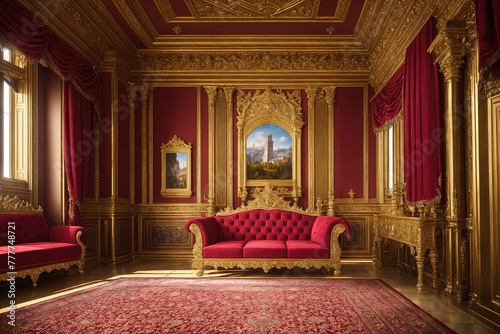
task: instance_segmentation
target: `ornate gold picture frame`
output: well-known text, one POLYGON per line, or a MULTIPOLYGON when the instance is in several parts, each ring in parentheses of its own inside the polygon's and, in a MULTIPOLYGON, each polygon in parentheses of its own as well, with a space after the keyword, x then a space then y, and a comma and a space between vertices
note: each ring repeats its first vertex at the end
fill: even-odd
POLYGON ((192 195, 191 180, 191 153, 192 145, 186 143, 175 134, 167 144, 163 143, 161 147, 161 195, 166 198, 169 197, 189 197, 192 195))
POLYGON ((280 90, 274 91, 269 88, 263 91, 258 90, 253 93, 238 90, 238 114, 237 118, 238 138, 238 196, 245 201, 249 191, 248 187, 260 187, 268 185, 278 187, 283 195, 296 198, 301 197, 301 136, 304 123, 302 119, 300 90, 284 93, 280 90))

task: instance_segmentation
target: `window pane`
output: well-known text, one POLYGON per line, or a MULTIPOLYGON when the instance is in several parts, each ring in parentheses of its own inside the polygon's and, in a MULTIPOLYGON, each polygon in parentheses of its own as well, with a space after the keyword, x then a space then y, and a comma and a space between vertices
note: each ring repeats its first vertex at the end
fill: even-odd
POLYGON ((11 59, 11 51, 9 49, 5 48, 2 49, 3 53, 3 60, 9 61, 10 63, 11 59))

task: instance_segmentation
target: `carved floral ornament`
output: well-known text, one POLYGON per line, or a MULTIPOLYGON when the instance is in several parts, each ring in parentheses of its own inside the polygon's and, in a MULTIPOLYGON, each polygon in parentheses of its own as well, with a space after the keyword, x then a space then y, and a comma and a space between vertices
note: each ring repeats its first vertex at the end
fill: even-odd
POLYGON ((39 206, 38 208, 33 207, 31 204, 21 199, 16 196, 13 197, 0 195, 0 212, 3 213, 42 213, 43 209, 39 206))

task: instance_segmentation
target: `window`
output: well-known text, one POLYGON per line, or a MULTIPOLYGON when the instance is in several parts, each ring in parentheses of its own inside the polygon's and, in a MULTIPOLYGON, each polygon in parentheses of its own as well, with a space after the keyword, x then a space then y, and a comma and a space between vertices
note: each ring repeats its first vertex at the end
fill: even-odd
MULTIPOLYGON (((1 47, 2 55, 0 62, 0 81, 2 85, 0 93, 1 104, 0 105, 2 117, 0 117, 0 175, 3 179, 24 181, 28 181, 28 140, 29 136, 28 132, 27 90, 27 64, 24 56, 6 47, 1 47)), ((0 186, 5 187, 4 182, 0 186)))

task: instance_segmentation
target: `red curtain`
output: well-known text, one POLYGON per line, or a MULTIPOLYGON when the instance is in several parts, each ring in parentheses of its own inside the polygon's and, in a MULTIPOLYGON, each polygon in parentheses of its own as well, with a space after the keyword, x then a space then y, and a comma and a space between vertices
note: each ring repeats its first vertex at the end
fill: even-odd
POLYGON ((405 144, 404 157, 405 165, 406 199, 408 203, 417 207, 439 203, 441 198, 442 159, 442 113, 440 101, 439 73, 438 65, 434 63, 433 54, 426 52, 436 35, 435 21, 432 17, 424 26, 416 38, 407 49, 405 61, 404 114, 404 140, 405 144))
POLYGON ((403 65, 399 68, 398 68, 391 78, 379 93, 373 98, 371 103, 372 109, 372 115, 374 128, 376 132, 381 131, 388 122, 390 123, 396 116, 398 116, 403 106, 403 89, 405 66, 403 65))
POLYGON ((476 14, 476 23, 478 36, 479 50, 479 70, 482 75, 486 76, 490 75, 496 78, 500 77, 500 1, 496 0, 475 0, 476 14))
POLYGON ((7 42, 20 51, 30 59, 39 61, 49 66, 65 80, 69 80, 73 82, 80 93, 90 100, 95 100, 97 93, 97 89, 98 77, 93 65, 83 57, 61 38, 54 33, 38 16, 32 13, 25 7, 17 1, 0 1, 0 18, 2 23, 0 26, 0 37, 7 42))
POLYGON ((65 167, 70 201, 68 213, 68 225, 79 225, 81 220, 79 205, 83 201, 87 186, 87 179, 89 156, 92 149, 92 144, 85 135, 90 133, 91 127, 91 121, 96 111, 91 101, 97 101, 98 83, 98 76, 93 65, 83 57, 67 43, 53 32, 39 17, 31 12, 16 0, 0 1, 0 38, 11 45, 32 60, 39 61, 43 64, 51 67, 65 82, 64 111, 64 123, 65 167))
POLYGON ((80 205, 83 201, 87 190, 88 180, 89 157, 93 150, 93 145, 90 134, 92 126, 92 103, 78 92, 70 82, 65 82, 64 97, 64 123, 65 169, 68 186, 68 191, 70 195, 70 200, 68 214, 68 225, 80 225, 81 221, 81 216, 80 205))

